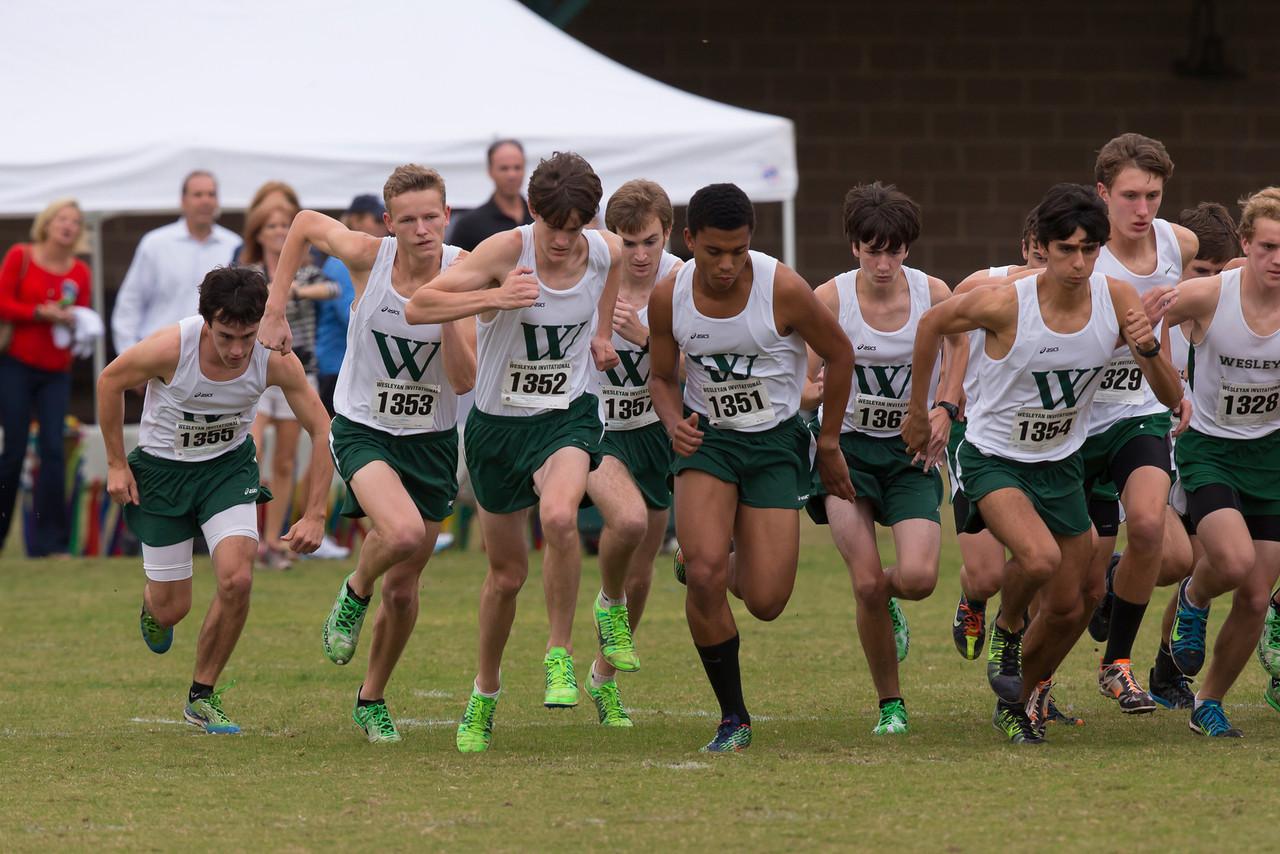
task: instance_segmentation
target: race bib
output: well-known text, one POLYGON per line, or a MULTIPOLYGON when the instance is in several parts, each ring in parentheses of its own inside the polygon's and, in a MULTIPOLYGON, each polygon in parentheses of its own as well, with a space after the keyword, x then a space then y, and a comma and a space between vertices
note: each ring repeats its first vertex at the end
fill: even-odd
POLYGON ((869 395, 857 394, 855 399, 854 424, 856 429, 878 431, 895 431, 899 430, 909 408, 909 401, 905 400, 869 395))
POLYGON ((180 457, 203 457, 219 452, 235 439, 241 422, 238 413, 217 416, 215 420, 179 421, 176 426, 174 437, 174 450, 180 457))
POLYGON ((1143 376, 1133 356, 1123 356, 1112 359, 1105 367, 1102 380, 1095 394, 1095 400, 1104 403, 1132 405, 1142 404, 1145 397, 1143 389, 1143 376))
POLYGON ((569 360, 553 361, 528 361, 510 360, 502 395, 503 403, 513 406, 531 408, 567 409, 571 402, 569 395, 569 382, 571 374, 571 364, 569 360))
POLYGON ((605 415, 606 430, 621 431, 633 430, 657 422, 659 416, 654 410, 647 386, 629 387, 602 385, 599 390, 605 415))
POLYGON ((370 408, 373 419, 382 426, 428 431, 434 428, 436 410, 440 394, 440 385, 388 379, 379 379, 374 381, 370 408))
POLYGON ((1048 451, 1066 443, 1080 410, 1076 407, 1052 410, 1035 408, 1020 409, 1015 414, 1009 442, 1011 448, 1033 451, 1048 451))
POLYGON ((712 426, 723 429, 740 429, 775 420, 774 410, 761 378, 742 379, 719 383, 710 383, 703 386, 703 392, 708 411, 708 420, 712 426))
POLYGON ((1220 386, 1217 411, 1217 421, 1224 426, 1246 426, 1262 424, 1276 420, 1280 413, 1280 382, 1256 383, 1229 383, 1224 381, 1220 386))

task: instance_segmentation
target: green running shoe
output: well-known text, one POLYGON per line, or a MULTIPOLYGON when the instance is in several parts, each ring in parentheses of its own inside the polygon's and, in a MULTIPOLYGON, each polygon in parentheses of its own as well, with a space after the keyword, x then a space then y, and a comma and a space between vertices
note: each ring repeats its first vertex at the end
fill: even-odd
POLYGON ((330 613, 325 622, 323 630, 323 646, 326 657, 335 664, 344 665, 354 656, 360 631, 368 608, 368 603, 361 603, 349 593, 350 574, 343 582, 330 613))
POLYGON ((359 705, 359 690, 357 696, 357 704, 353 711, 353 720, 365 733, 370 743, 392 743, 401 741, 401 737, 389 713, 386 703, 382 700, 364 705, 359 705))
POLYGON ((896 598, 890 597, 888 601, 888 610, 892 622, 898 662, 904 661, 908 654, 910 642, 910 632, 907 620, 896 598))
POLYGON ((881 706, 879 713, 879 721, 872 731, 873 735, 908 733, 908 717, 904 702, 900 699, 893 699, 881 706))
POLYGON ((587 692, 596 705, 600 724, 609 727, 632 727, 633 723, 621 703, 619 690, 615 679, 603 683, 598 689, 588 682, 587 692))
POLYGON ((1266 617, 1263 631, 1258 643, 1257 652, 1258 658, 1262 666, 1269 676, 1274 677, 1280 676, 1280 614, 1273 600, 1266 612, 1266 617))
POLYGON ((547 708, 572 708, 579 703, 579 693, 572 658, 564 647, 552 647, 546 654, 543 661, 546 672, 544 704, 547 708))
POLYGON ((174 634, 174 628, 161 626, 149 612, 144 603, 140 616, 140 627, 142 637, 147 646, 153 653, 162 654, 168 651, 172 645, 174 634))
POLYGON ((996 695, 1006 703, 1019 703, 1022 688, 1021 675, 1022 645, 1023 631, 1015 632, 1006 631, 993 621, 991 634, 988 646, 987 674, 989 683, 996 695))
POLYGON ((1040 736, 1028 718, 1022 703, 1008 703, 1002 700, 998 700, 993 718, 993 726, 1004 734, 1012 744, 1043 744, 1045 740, 1040 736))
POLYGON ((678 545, 673 558, 673 566, 674 576, 677 582, 682 585, 686 585, 686 568, 683 553, 681 548, 678 545))
POLYGON ((1264 693, 1264 698, 1271 707, 1278 712, 1280 712, 1280 677, 1272 677, 1270 679, 1268 687, 1264 693))
POLYGON ((625 604, 603 607, 598 596, 593 604, 593 613, 600 649, 605 660, 618 671, 634 672, 639 670, 640 664, 634 645, 628 610, 625 604))
POLYGON ((457 730, 455 742, 458 751, 465 753, 486 751, 491 745, 494 715, 496 707, 497 697, 486 697, 476 692, 474 687, 457 730))
POLYGON ((752 732, 750 724, 741 723, 735 716, 727 719, 722 720, 712 741, 699 750, 705 753, 724 753, 741 752, 750 746, 752 738, 752 732))
POLYGON ((229 719, 222 708, 221 699, 223 693, 236 683, 233 682, 216 690, 208 697, 190 701, 184 709, 184 719, 193 726, 203 729, 206 734, 240 734, 241 728, 229 719))

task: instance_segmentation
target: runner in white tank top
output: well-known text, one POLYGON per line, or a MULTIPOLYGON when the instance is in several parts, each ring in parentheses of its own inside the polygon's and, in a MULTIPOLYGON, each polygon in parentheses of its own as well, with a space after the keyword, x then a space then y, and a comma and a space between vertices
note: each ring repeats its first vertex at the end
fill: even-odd
POLYGON ((822 308, 803 279, 771 257, 750 250, 755 211, 745 193, 733 184, 712 184, 697 191, 689 201, 684 237, 694 260, 656 287, 650 302, 650 391, 656 411, 672 440, 678 539, 676 577, 688 584, 686 611, 692 637, 720 705, 721 723, 706 750, 714 752, 742 750, 751 742, 750 716, 742 699, 737 629, 726 597, 731 578, 751 614, 770 621, 782 612, 794 584, 798 555, 799 509, 809 497, 811 436, 797 415, 806 366, 806 344, 827 362, 823 398, 827 413, 818 440, 818 468, 825 489, 849 501, 854 495, 838 440, 851 380, 853 351, 834 316, 822 308), (682 397, 679 370, 682 350, 687 379, 682 397))
POLYGON ((1171 657, 1178 669, 1190 677, 1198 674, 1206 658, 1208 613, 1212 600, 1235 590, 1229 616, 1222 624, 1207 674, 1196 696, 1190 726, 1195 733, 1218 737, 1238 737, 1243 733, 1231 726, 1221 704, 1255 647, 1272 680, 1265 696, 1272 705, 1280 698, 1275 672, 1280 666, 1262 629, 1271 632, 1278 619, 1270 602, 1280 569, 1280 186, 1258 192, 1245 202, 1240 226, 1245 266, 1181 285, 1165 321, 1186 324, 1194 353, 1192 377, 1193 412, 1190 429, 1180 438, 1177 449, 1180 476, 1188 497, 1188 510, 1207 558, 1197 562, 1191 577, 1180 585, 1172 633, 1171 657))
MULTIPOLYGON (((1133 356, 1118 348, 1106 368, 1096 398, 1083 455, 1091 516, 1099 533, 1092 560, 1092 573, 1105 579, 1105 594, 1089 622, 1090 635, 1104 646, 1098 676, 1101 693, 1114 698, 1123 714, 1149 713, 1157 704, 1138 684, 1131 672, 1132 645, 1157 579, 1190 557, 1190 545, 1180 525, 1169 527, 1168 499, 1172 478, 1170 459, 1170 415, 1143 377, 1133 356), (1113 557, 1120 518, 1126 520, 1126 553, 1118 560, 1113 557)), ((1136 134, 1124 134, 1103 145, 1095 163, 1096 188, 1108 208, 1110 232, 1095 269, 1132 285, 1140 296, 1152 288, 1176 283, 1196 252, 1196 237, 1188 230, 1158 218, 1160 202, 1173 165, 1161 142, 1136 134)), ((1158 340, 1166 340, 1162 329, 1157 329, 1158 340)))
MULTIPOLYGON (((526 519, 530 507, 537 505, 546 542, 543 572, 549 619, 544 704, 550 707, 576 706, 580 694, 572 657, 571 633, 581 566, 577 515, 591 469, 598 465, 602 432, 596 396, 587 391, 592 370, 607 370, 619 363, 611 341, 620 274, 620 240, 613 234, 583 228, 596 214, 602 191, 598 177, 583 157, 559 152, 538 164, 528 184, 528 203, 535 223, 486 238, 471 256, 416 293, 407 308, 411 322, 438 322, 477 315, 480 323, 475 407, 467 418, 464 447, 472 487, 480 507, 490 567, 481 595, 479 669, 456 739, 460 752, 480 752, 490 747, 502 656, 513 619, 516 596, 527 574, 526 519)), ((635 655, 629 638, 601 631, 601 651, 616 662, 635 655)), ((620 625, 620 610, 610 620, 620 625)))
POLYGON ((371 742, 398 741, 400 736, 383 697, 394 666, 410 637, 418 609, 419 577, 434 549, 443 519, 450 514, 457 489, 457 397, 471 388, 475 378, 475 327, 471 319, 419 326, 408 322, 407 310, 411 296, 455 263, 463 253, 442 241, 449 217, 443 179, 434 171, 412 164, 396 168, 384 186, 386 238, 357 232, 316 211, 302 211, 295 219, 282 254, 276 281, 286 280, 309 243, 341 260, 351 273, 355 294, 347 336, 347 347, 335 391, 335 411, 329 444, 339 472, 347 486, 342 515, 369 518, 372 523, 353 573, 343 581, 321 632, 324 654, 336 664, 346 664, 354 657, 361 628, 378 579, 382 578, 381 618, 376 620, 368 667, 357 694, 353 718, 371 742))
MULTIPOLYGON (((1181 387, 1176 372, 1158 354, 1155 339, 1135 291, 1128 284, 1093 273, 1093 262, 1108 230, 1105 206, 1090 189, 1062 183, 1052 188, 1036 210, 1036 241, 1046 252, 1048 265, 1042 273, 1025 276, 1013 287, 981 288, 931 310, 919 325, 915 365, 930 365, 936 357, 940 335, 982 330, 985 346, 978 366, 979 392, 958 456, 962 487, 981 515, 970 518, 971 531, 982 521, 1014 553, 989 649, 988 678, 998 697, 995 724, 1012 742, 1042 741, 1052 674, 1083 627, 1078 618, 1080 590, 1084 587, 1092 543, 1079 454, 1090 398, 1119 331, 1133 350, 1148 353, 1139 364, 1166 404, 1180 403, 1181 387), (1035 620, 1044 622, 1022 652, 1023 613, 1038 590, 1040 606, 1035 620)), ((923 448, 929 437, 924 389, 916 386, 904 435, 911 448, 923 448)))
POLYGON ((195 672, 183 714, 186 721, 210 734, 238 733, 240 729, 223 708, 217 680, 233 652, 248 613, 253 564, 258 542, 256 503, 272 498, 260 485, 254 444, 246 437, 264 389, 279 386, 312 442, 312 481, 301 518, 283 538, 297 552, 313 552, 321 542, 332 468, 323 444, 330 420, 296 357, 272 353, 255 343, 268 288, 262 274, 251 269, 218 267, 206 275, 200 286, 199 315, 164 328, 121 353, 99 376, 99 418, 108 464, 107 490, 113 500, 124 505, 124 520, 141 542, 146 579, 140 623, 142 638, 152 652, 165 653, 173 643, 174 627, 190 611, 194 536, 203 533, 211 556, 217 591, 196 644, 195 672), (146 382, 147 388, 138 446, 126 458, 123 433, 124 391, 146 382))

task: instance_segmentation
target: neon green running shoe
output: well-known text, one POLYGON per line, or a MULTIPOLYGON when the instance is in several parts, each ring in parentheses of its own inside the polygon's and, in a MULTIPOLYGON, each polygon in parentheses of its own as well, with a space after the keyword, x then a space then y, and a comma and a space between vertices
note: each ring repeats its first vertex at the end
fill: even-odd
POLYGON ((699 750, 705 753, 732 753, 744 751, 750 746, 752 738, 752 730, 750 724, 742 723, 735 717, 722 720, 712 741, 699 750))
POLYGON ((904 702, 900 699, 894 699, 883 705, 879 711, 879 721, 872 731, 872 735, 882 735, 908 733, 908 717, 904 702))
POLYGON ((579 693, 572 658, 564 647, 552 647, 546 654, 543 661, 546 672, 544 704, 547 708, 572 708, 579 703, 579 693))
POLYGON ((621 703, 619 690, 615 679, 603 683, 598 689, 588 682, 587 691, 594 702, 598 713, 600 724, 609 727, 621 727, 628 728, 634 726, 632 721, 621 703))
POLYGON ((639 670, 640 664, 634 645, 628 610, 625 604, 603 607, 599 595, 593 603, 593 613, 600 650, 605 660, 618 671, 634 672, 639 670))
POLYGON ((910 642, 910 632, 907 620, 898 602, 893 596, 888 599, 888 609, 892 623, 898 661, 904 661, 908 654, 910 642))
POLYGON ((335 664, 344 665, 354 656, 360 632, 369 604, 360 602, 349 593, 350 574, 344 580, 323 628, 323 647, 326 657, 335 664))
POLYGON ((142 637, 148 648, 156 654, 162 654, 168 651, 172 644, 174 636, 173 627, 165 627, 159 624, 147 609, 144 603, 140 615, 140 628, 142 637))
POLYGON ((465 753, 486 751, 491 745, 494 716, 498 697, 487 697, 475 692, 474 687, 457 730, 455 742, 458 751, 465 753))
POLYGON ((673 566, 674 576, 678 583, 682 585, 686 585, 686 566, 682 550, 678 545, 673 558, 673 566))
POLYGON ((359 705, 359 690, 357 696, 357 704, 353 711, 353 720, 365 733, 370 743, 393 743, 401 741, 401 737, 390 714, 385 702, 382 700, 364 705, 359 705))
POLYGON ((184 719, 192 725, 203 730, 207 734, 238 734, 242 731, 237 724, 230 720, 222 708, 221 699, 222 694, 236 683, 233 682, 216 690, 208 697, 190 701, 184 709, 184 719))
POLYGON ((1273 602, 1266 608, 1266 617, 1262 634, 1258 642, 1257 653, 1259 661, 1269 676, 1274 677, 1280 676, 1280 615, 1273 602))
POLYGON ((1264 693, 1264 698, 1271 707, 1278 712, 1280 712, 1280 677, 1271 677, 1269 681, 1268 687, 1264 693))

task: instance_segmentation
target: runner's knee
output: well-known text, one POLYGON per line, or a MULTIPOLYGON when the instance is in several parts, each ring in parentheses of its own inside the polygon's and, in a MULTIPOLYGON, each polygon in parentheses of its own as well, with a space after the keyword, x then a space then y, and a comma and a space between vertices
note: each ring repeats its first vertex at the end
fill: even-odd
POLYGON ((234 600, 248 600, 252 586, 252 570, 250 565, 219 574, 218 581, 218 595, 222 598, 234 600))

